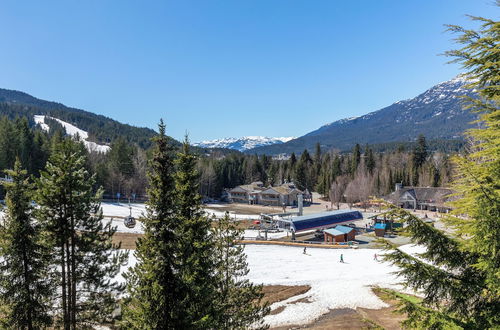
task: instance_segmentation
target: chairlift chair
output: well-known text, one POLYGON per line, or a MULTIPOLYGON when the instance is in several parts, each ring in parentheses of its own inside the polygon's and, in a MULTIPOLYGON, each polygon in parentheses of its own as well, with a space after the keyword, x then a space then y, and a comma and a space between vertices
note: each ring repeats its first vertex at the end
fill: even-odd
POLYGON ((129 200, 129 208, 130 212, 129 216, 125 217, 124 220, 124 225, 128 228, 134 228, 136 224, 136 220, 135 219, 132 215, 132 208, 129 200))

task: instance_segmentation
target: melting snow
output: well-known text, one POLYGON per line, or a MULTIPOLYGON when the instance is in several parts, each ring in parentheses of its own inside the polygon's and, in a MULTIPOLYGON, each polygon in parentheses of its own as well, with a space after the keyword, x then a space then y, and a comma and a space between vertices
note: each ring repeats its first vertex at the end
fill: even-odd
MULTIPOLYGON (((75 126, 71 124, 56 118, 47 116, 49 118, 55 120, 61 124, 64 128, 67 134, 73 137, 78 136, 80 141, 84 143, 86 147, 89 151, 93 151, 101 153, 105 153, 109 151, 111 147, 104 145, 100 145, 94 142, 87 141, 88 137, 88 132, 82 130, 75 126)), ((35 123, 40 125, 43 130, 49 131, 49 127, 44 121, 46 116, 42 115, 35 115, 34 118, 35 123)))
MULTIPOLYGON (((136 218, 136 226, 133 228, 127 228, 124 224, 124 217, 130 216, 129 204, 125 202, 123 203, 114 203, 106 202, 101 204, 104 218, 102 222, 107 223, 112 218, 112 226, 116 226, 118 232, 131 233, 136 233, 140 234, 145 232, 144 231, 142 224, 139 220, 146 212, 146 205, 141 203, 131 203, 132 211, 132 216, 136 218)), ((230 214, 231 218, 238 220, 259 219, 259 215, 235 214, 230 214)), ((204 209, 205 213, 210 216, 214 216, 216 218, 220 218, 226 215, 224 211, 216 211, 208 209, 204 209)), ((258 235, 256 230, 254 234, 249 230, 249 237, 254 237, 258 235)), ((276 236, 286 236, 286 233, 280 233, 276 236)))
MULTIPOLYGON (((265 321, 272 327, 279 326, 307 324, 333 309, 342 308, 355 308, 360 307, 376 309, 388 306, 371 291, 371 286, 377 286, 402 290, 401 286, 396 283, 401 280, 391 273, 398 269, 386 263, 374 260, 374 254, 382 254, 382 250, 374 249, 333 249, 313 248, 307 249, 307 254, 303 254, 303 248, 284 246, 260 245, 246 245, 245 250, 250 271, 246 278, 257 284, 272 285, 308 285, 312 288, 305 293, 274 304, 270 308, 284 307, 283 311, 275 315, 266 316, 265 321), (345 263, 338 262, 342 253, 345 263), (305 298, 303 302, 297 302, 301 298, 305 298)), ((400 248, 406 252, 412 254, 423 252, 423 248, 413 245, 407 245, 400 248)), ((136 259, 132 251, 129 256, 129 266, 135 265, 136 259)), ((116 279, 122 282, 123 278, 120 274, 116 279)))

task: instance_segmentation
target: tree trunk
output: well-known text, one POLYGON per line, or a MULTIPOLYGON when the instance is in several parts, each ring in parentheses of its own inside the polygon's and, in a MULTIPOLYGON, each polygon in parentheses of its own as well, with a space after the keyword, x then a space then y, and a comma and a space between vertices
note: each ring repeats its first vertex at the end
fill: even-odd
POLYGON ((66 253, 67 261, 66 259, 67 275, 67 294, 68 302, 67 306, 68 314, 67 324, 66 325, 67 329, 71 329, 71 326, 74 312, 72 306, 73 308, 73 300, 72 302, 73 294, 72 289, 73 287, 72 282, 73 272, 71 268, 71 260, 70 249, 69 245, 70 243, 68 238, 66 241, 66 253))
POLYGON ((62 288, 62 301, 63 317, 63 321, 64 329, 68 329, 67 325, 68 325, 67 301, 66 282, 66 267, 65 245, 66 244, 62 243, 61 248, 61 264, 62 274, 61 272, 62 282, 61 284, 62 288))
POLYGON ((71 231, 72 235, 71 240, 71 257, 72 279, 72 307, 71 305, 72 311, 72 325, 73 329, 76 329, 76 273, 76 264, 75 255, 76 237, 74 220, 74 216, 71 219, 71 231))
POLYGON ((29 282, 30 281, 28 271, 29 273, 28 267, 28 263, 26 253, 26 251, 23 251, 23 263, 24 279, 24 283, 27 296, 27 300, 26 302, 28 305, 27 322, 28 330, 32 330, 33 329, 32 310, 33 308, 31 299, 32 297, 29 282))

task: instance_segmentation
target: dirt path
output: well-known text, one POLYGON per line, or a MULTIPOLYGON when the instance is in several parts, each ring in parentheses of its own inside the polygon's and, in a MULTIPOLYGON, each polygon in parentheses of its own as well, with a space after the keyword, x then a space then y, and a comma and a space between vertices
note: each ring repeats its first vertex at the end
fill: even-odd
POLYGON ((113 244, 117 244, 121 243, 121 249, 134 250, 135 250, 136 246, 136 242, 137 238, 142 236, 142 234, 130 233, 116 232, 113 236, 113 244))
POLYGON ((279 285, 268 285, 263 287, 263 291, 264 295, 263 302, 268 302, 270 305, 277 302, 282 301, 295 296, 303 294, 309 291, 311 287, 308 285, 291 286, 279 285))
POLYGON ((374 293, 391 306, 379 309, 356 308, 358 309, 335 309, 325 314, 312 323, 304 325, 290 325, 271 328, 271 330, 311 329, 316 330, 343 329, 381 329, 394 330, 401 329, 400 322, 404 320, 405 316, 400 314, 394 313, 397 301, 391 298, 386 294, 377 289, 373 289, 374 293))

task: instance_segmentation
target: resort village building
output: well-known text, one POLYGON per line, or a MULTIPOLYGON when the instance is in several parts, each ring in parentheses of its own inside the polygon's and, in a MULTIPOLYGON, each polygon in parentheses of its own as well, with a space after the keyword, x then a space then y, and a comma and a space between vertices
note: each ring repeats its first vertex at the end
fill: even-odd
POLYGON ((308 190, 302 191, 296 188, 296 186, 292 183, 285 183, 279 186, 271 187, 273 186, 265 187, 262 182, 258 181, 247 185, 241 185, 231 189, 228 192, 228 197, 231 202, 236 203, 267 205, 278 206, 294 206, 298 205, 298 195, 302 194, 304 202, 312 203, 312 197, 308 190))
POLYGON ((397 206, 404 208, 418 210, 426 210, 442 212, 447 212, 452 208, 445 203, 452 200, 454 191, 448 188, 436 187, 422 187, 402 186, 402 184, 396 184, 395 191, 386 197, 385 199, 397 206))

